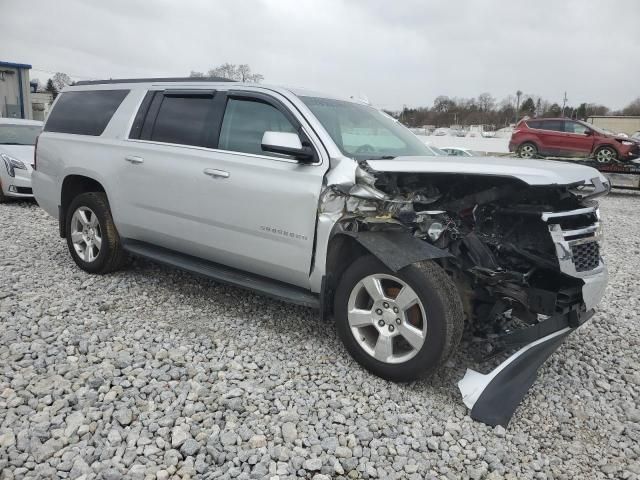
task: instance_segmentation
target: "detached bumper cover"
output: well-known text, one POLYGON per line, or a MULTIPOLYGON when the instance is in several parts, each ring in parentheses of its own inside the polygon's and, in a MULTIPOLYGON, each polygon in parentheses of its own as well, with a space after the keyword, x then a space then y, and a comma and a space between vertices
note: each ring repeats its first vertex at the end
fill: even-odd
MULTIPOLYGON (((582 310, 573 310, 564 315, 555 316, 531 327, 504 335, 500 340, 502 348, 520 348, 488 374, 484 374, 468 369, 464 377, 458 383, 465 405, 470 409, 470 416, 476 420, 492 426, 498 425, 507 426, 517 407, 535 380, 539 368, 551 354, 555 352, 566 338, 581 325, 594 315, 594 309, 582 310)), ((584 277, 583 296, 584 302, 589 308, 599 302, 603 295, 607 282, 607 271, 603 264, 603 268, 598 275, 584 277)))

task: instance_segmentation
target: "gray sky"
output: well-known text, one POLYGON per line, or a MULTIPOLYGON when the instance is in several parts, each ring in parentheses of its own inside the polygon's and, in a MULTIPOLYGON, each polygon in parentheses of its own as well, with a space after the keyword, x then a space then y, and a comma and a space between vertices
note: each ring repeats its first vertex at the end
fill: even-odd
POLYGON ((587 102, 602 103, 614 109, 621 108, 640 95, 640 0, 485 0, 479 1, 369 0, 148 0, 0 0, 0 60, 33 64, 32 76, 45 81, 51 71, 68 72, 74 79, 149 76, 185 76, 192 70, 204 71, 222 62, 247 63, 269 83, 304 87, 345 96, 365 94, 376 106, 399 109, 404 104, 413 106, 430 105, 438 94, 468 98, 487 91, 500 99, 519 90, 561 103, 565 89, 571 105, 587 102))

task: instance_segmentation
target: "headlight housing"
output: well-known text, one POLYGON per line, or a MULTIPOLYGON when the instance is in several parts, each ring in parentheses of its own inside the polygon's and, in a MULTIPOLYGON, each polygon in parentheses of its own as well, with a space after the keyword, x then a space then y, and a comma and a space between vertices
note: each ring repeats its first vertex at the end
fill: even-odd
POLYGON ((8 173, 10 177, 15 177, 15 169, 19 169, 26 170, 27 168, 25 164, 21 161, 17 159, 6 154, 0 154, 0 156, 3 160, 8 173))
POLYGON ((634 142, 628 141, 621 141, 622 144, 626 146, 630 146, 634 145, 634 142))

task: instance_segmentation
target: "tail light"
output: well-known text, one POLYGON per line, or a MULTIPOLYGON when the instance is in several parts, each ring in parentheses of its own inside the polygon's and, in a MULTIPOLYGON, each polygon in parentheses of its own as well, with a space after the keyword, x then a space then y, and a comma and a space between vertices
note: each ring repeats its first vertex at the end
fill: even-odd
POLYGON ((34 151, 33 166, 33 170, 36 170, 37 157, 36 152, 37 154, 37 148, 38 144, 39 134, 36 138, 34 146, 34 151))

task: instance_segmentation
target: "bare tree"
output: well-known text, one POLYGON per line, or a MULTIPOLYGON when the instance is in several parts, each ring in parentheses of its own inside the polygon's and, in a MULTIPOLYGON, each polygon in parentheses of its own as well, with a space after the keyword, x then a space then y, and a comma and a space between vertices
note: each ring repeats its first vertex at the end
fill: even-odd
POLYGON ((479 107, 482 112, 487 112, 493 109, 495 105, 495 99, 490 93, 486 92, 479 95, 477 101, 479 107))
POLYGON ((55 86, 52 79, 50 78, 49 78, 46 85, 45 90, 45 92, 47 92, 51 94, 53 99, 57 97, 59 92, 58 91, 55 86))
POLYGON ((638 98, 637 98, 624 108, 622 112, 624 115, 635 116, 640 116, 640 97, 638 98))
MULTIPOLYGON (((227 62, 209 70, 206 74, 207 77, 220 77, 232 80, 244 82, 260 83, 264 79, 263 75, 251 72, 251 67, 247 64, 238 64, 240 65, 232 64, 227 62)), ((190 77, 203 77, 206 75, 201 72, 191 71, 190 77)))
POLYGON ((260 83, 264 79, 263 75, 259 74, 255 74, 251 72, 251 67, 247 64, 241 64, 237 66, 237 71, 241 81, 244 82, 260 83))
POLYGON ((72 80, 66 73, 60 72, 56 72, 51 79, 55 87, 58 92, 60 91, 65 87, 73 84, 72 80))

